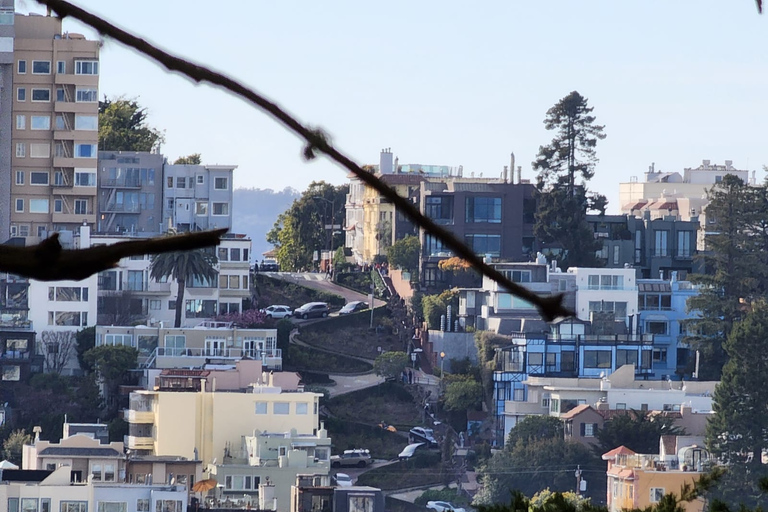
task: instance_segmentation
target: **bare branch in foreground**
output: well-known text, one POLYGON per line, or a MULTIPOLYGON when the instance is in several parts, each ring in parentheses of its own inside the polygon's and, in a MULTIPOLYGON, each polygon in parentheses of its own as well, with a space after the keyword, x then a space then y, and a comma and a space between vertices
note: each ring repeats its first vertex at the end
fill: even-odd
POLYGON ((77 250, 64 250, 60 245, 57 232, 38 245, 28 247, 0 246, 0 272, 7 272, 43 281, 70 280, 81 280, 99 272, 117 266, 120 259, 131 256, 191 250, 218 245, 221 238, 228 230, 220 229, 211 231, 197 232, 180 235, 129 241, 77 250))
POLYGON ((363 170, 349 158, 334 148, 321 130, 304 126, 275 103, 233 79, 201 65, 195 64, 170 54, 91 13, 64 0, 37 0, 49 7, 62 17, 70 16, 92 27, 104 35, 114 39, 148 56, 169 70, 178 72, 197 82, 205 82, 227 90, 246 100, 267 113, 287 128, 305 140, 304 158, 313 159, 318 151, 325 154, 389 200, 403 213, 414 222, 439 239, 458 256, 466 260, 475 268, 501 285, 511 293, 535 305, 538 311, 547 322, 559 317, 573 316, 573 312, 562 306, 562 295, 542 298, 524 287, 508 279, 485 262, 451 233, 424 215, 406 199, 398 195, 394 190, 370 173, 363 170))

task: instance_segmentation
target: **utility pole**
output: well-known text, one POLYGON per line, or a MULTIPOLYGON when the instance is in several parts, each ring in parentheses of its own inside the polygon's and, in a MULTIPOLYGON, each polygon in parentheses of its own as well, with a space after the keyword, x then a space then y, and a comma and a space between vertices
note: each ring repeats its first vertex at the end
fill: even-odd
POLYGON ((581 478, 582 472, 580 468, 580 465, 577 465, 577 470, 575 471, 576 483, 576 494, 581 497, 581 478))

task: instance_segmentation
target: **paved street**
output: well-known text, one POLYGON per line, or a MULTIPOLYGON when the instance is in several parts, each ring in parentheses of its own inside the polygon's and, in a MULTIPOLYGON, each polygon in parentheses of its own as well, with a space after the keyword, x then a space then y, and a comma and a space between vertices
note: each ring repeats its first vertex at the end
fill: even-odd
MULTIPOLYGON (((306 287, 331 293, 342 296, 349 302, 354 301, 364 301, 368 302, 368 295, 357 292, 341 286, 337 285, 326 279, 325 273, 305 273, 283 272, 261 272, 261 274, 267 276, 292 282, 306 287)), ((385 305, 387 303, 378 299, 374 299, 374 307, 385 305)))

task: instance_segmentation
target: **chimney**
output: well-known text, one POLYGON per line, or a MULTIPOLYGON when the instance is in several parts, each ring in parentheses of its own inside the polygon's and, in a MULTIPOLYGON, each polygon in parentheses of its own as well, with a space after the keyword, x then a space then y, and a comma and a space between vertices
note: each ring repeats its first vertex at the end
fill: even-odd
POLYGON ((504 166, 503 169, 503 175, 502 179, 503 183, 507 183, 508 179, 508 173, 509 171, 507 166, 504 166))
POLYGON ((522 183, 522 166, 518 166, 517 171, 517 183, 520 184, 522 183))
MULTIPOLYGON (((510 171, 509 182, 514 183, 514 177, 512 174, 514 173, 515 165, 515 156, 513 152, 512 151, 510 158, 510 165, 509 169, 510 171)), ((507 180, 504 181, 507 182, 507 180)))
POLYGON ((393 156, 391 152, 391 148, 385 148, 381 150, 380 159, 379 170, 381 174, 393 174, 394 170, 393 165, 393 156))
POLYGON ((725 160, 726 171, 727 170, 732 170, 732 166, 733 162, 732 160, 725 160))
POLYGON ((600 411, 609 411, 609 404, 606 400, 606 402, 601 401, 596 404, 595 410, 600 411))

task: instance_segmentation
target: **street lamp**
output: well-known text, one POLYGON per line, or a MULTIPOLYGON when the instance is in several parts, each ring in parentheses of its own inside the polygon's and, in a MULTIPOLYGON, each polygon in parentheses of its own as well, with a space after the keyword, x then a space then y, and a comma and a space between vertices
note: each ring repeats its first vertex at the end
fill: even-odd
POLYGON ((444 376, 444 360, 446 353, 443 351, 440 352, 441 361, 441 365, 440 370, 441 368, 441 373, 440 375, 442 380, 444 376))
MULTIPOLYGON (((330 243, 329 264, 332 268, 333 262, 333 238, 335 227, 334 221, 335 201, 335 197, 333 200, 329 200, 321 196, 312 196, 312 199, 315 199, 323 201, 331 205, 330 228, 331 232, 330 237, 330 243)), ((327 226, 324 226, 327 233, 327 226)))

